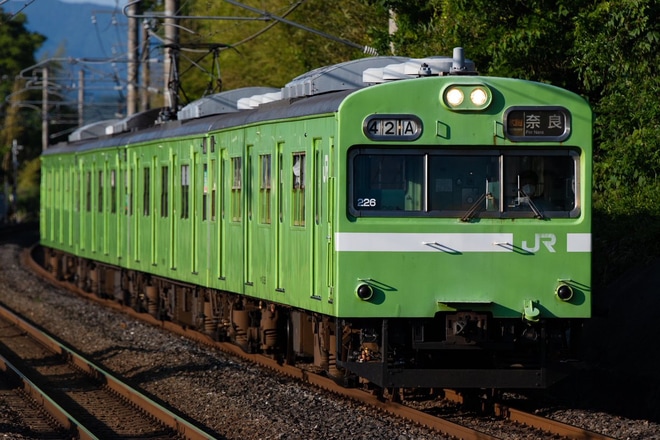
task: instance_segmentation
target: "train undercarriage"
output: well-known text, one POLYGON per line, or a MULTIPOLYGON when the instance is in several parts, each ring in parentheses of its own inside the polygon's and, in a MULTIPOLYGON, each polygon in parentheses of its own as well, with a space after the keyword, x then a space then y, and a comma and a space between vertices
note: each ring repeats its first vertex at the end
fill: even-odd
POLYGON ((50 249, 44 255, 45 267, 59 279, 75 284, 79 289, 103 298, 112 299, 141 313, 147 313, 159 320, 174 322, 184 327, 202 332, 217 340, 230 341, 249 353, 263 353, 290 364, 303 361, 347 386, 366 384, 384 388, 495 388, 508 389, 545 388, 563 377, 559 361, 568 358, 574 348, 579 322, 562 321, 560 328, 551 327, 551 321, 541 321, 533 325, 522 320, 493 320, 487 315, 467 311, 436 316, 428 319, 339 319, 227 292, 200 287, 96 262, 50 249))

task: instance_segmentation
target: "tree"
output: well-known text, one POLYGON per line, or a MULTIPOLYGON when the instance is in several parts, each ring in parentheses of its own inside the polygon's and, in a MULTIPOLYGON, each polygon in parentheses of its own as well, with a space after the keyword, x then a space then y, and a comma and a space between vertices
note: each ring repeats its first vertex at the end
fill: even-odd
POLYGON ((326 34, 326 37, 302 28, 273 19, 265 20, 259 13, 225 2, 194 2, 187 4, 186 14, 191 15, 253 18, 253 20, 181 20, 181 26, 194 32, 184 31, 180 33, 182 44, 180 71, 187 94, 193 99, 211 91, 220 91, 215 76, 219 74, 223 91, 248 86, 264 86, 281 87, 294 77, 315 68, 365 56, 356 46, 368 46, 372 44, 371 29, 387 27, 387 10, 375 9, 364 1, 356 0, 330 0, 322 2, 301 1, 292 4, 286 0, 271 0, 266 2, 248 1, 243 3, 254 9, 262 10, 289 21, 326 34), (215 65, 213 58, 213 43, 219 56, 215 65))
POLYGON ((660 103, 657 98, 660 91, 660 55, 656 49, 660 40, 660 4, 652 0, 614 0, 595 4, 578 18, 574 54, 575 67, 593 104, 596 115, 595 137, 596 141, 594 205, 599 215, 595 216, 595 231, 599 234, 594 249, 595 254, 608 256, 598 260, 602 265, 602 271, 615 276, 634 265, 639 266, 660 255, 660 103))
POLYGON ((5 99, 12 92, 16 92, 22 88, 22 84, 13 80, 24 69, 35 64, 34 53, 45 42, 45 37, 36 33, 28 32, 25 27, 26 19, 22 14, 12 17, 0 10, 0 94, 3 98, 0 109, 4 121, 0 129, 0 157, 2 157, 2 179, 4 187, 15 187, 18 177, 14 172, 14 163, 12 155, 12 145, 15 140, 20 144, 29 139, 29 134, 34 130, 29 130, 24 121, 30 121, 30 114, 23 115, 24 110, 6 103, 5 99))
POLYGON ((433 0, 429 1, 381 0, 370 0, 374 4, 389 9, 395 14, 398 28, 395 34, 387 36, 387 41, 378 40, 379 49, 392 44, 397 55, 410 56, 451 55, 453 47, 464 47, 466 56, 474 61, 481 74, 519 78, 547 82, 579 92, 580 86, 570 55, 573 46, 574 20, 590 2, 583 0, 570 1, 566 0, 547 1, 543 0, 514 1, 506 0, 433 0))

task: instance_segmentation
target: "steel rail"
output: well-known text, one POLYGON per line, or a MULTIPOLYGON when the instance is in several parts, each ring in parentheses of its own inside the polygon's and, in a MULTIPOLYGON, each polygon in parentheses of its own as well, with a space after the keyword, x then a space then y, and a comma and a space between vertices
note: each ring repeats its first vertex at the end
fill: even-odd
MULTIPOLYGON (((37 341, 49 350, 66 358, 68 362, 87 374, 103 381, 106 386, 118 395, 140 408, 160 422, 161 424, 170 428, 186 438, 192 440, 200 440, 213 438, 213 436, 196 426, 192 423, 164 407, 123 382, 111 374, 57 341, 37 328, 25 321, 5 307, 0 306, 0 317, 11 323, 37 341)), ((67 429, 81 425, 68 414, 64 416, 57 413, 52 415, 67 429)), ((58 406, 42 390, 36 393, 38 402, 44 402, 44 406, 50 411, 51 407, 57 410, 58 406)), ((80 431, 82 438, 97 438, 93 436, 87 437, 89 432, 84 429, 80 431)))

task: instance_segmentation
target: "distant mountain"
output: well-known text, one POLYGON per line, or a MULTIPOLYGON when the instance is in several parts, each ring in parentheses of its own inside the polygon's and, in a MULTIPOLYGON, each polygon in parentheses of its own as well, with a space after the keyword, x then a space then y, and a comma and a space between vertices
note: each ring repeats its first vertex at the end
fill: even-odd
MULTIPOLYGON (((85 93, 84 122, 113 118, 117 112, 125 112, 125 83, 127 75, 125 62, 102 62, 120 56, 124 61, 127 50, 127 19, 122 13, 121 8, 117 9, 89 3, 72 4, 54 0, 37 0, 29 4, 21 13, 27 16, 26 26, 29 31, 39 33, 47 38, 43 46, 35 55, 37 62, 52 58, 64 58, 72 60, 61 62, 64 77, 59 78, 60 83, 77 84, 79 69, 84 68, 87 72, 85 78, 85 93), (123 88, 117 89, 120 84, 123 88)), ((10 1, 2 4, 2 9, 8 13, 14 13, 26 5, 24 1, 10 1)), ((75 88, 70 94, 72 101, 77 99, 75 88)))
MULTIPOLYGON (((126 26, 127 20, 120 9, 109 8, 89 3, 74 4, 62 2, 58 0, 43 0, 32 3, 21 12, 26 15, 28 20, 27 25, 28 30, 47 36, 47 40, 36 55, 37 60, 47 57, 61 56, 79 58, 104 58, 126 53, 126 26), (63 53, 59 54, 58 49, 63 49, 63 53)), ((2 6, 6 12, 12 12, 12 7, 15 11, 25 3, 22 2, 8 2, 2 6)))

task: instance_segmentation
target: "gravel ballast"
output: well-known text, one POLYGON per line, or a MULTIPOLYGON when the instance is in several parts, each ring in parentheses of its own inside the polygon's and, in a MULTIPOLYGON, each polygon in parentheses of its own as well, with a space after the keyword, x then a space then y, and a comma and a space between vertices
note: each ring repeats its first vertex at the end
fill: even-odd
MULTIPOLYGON (((361 405, 279 376, 162 330, 136 321, 126 315, 103 308, 75 295, 50 286, 21 267, 19 256, 23 249, 19 244, 0 244, 0 301, 27 317, 109 370, 196 421, 215 436, 228 439, 390 439, 402 440, 443 438, 434 432, 405 422, 361 405)), ((590 396, 578 395, 575 407, 556 407, 543 410, 540 415, 557 418, 583 428, 621 439, 660 439, 660 426, 652 421, 603 411, 599 406, 585 408, 590 396)), ((580 392, 598 387, 581 386, 580 392)))

